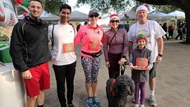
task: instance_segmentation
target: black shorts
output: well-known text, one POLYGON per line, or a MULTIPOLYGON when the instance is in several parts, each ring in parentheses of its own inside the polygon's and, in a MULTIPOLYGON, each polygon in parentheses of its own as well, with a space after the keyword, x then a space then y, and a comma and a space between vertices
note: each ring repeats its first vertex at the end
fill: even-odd
POLYGON ((149 72, 149 78, 151 79, 156 77, 156 63, 153 63, 153 67, 152 68, 149 72))

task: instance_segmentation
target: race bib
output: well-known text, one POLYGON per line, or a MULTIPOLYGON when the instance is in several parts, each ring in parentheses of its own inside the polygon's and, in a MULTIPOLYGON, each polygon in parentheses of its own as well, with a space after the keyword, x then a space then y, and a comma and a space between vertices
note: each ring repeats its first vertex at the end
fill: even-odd
POLYGON ((92 51, 98 51, 100 48, 100 44, 97 40, 96 42, 89 42, 88 49, 92 51))
POLYGON ((63 53, 74 52, 74 44, 72 43, 64 43, 62 46, 63 53))
POLYGON ((145 69, 148 65, 148 59, 146 58, 137 58, 136 61, 136 66, 140 69, 145 69))

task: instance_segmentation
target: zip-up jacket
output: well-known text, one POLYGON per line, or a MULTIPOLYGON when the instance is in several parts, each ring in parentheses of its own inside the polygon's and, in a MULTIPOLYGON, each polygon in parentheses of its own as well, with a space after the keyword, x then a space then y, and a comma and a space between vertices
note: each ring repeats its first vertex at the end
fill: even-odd
POLYGON ((36 20, 32 19, 28 16, 19 22, 14 26, 11 38, 10 49, 10 54, 13 60, 13 64, 16 70, 23 72, 27 70, 32 67, 34 67, 41 64, 46 62, 49 61, 49 60, 51 56, 50 51, 48 45, 48 27, 46 23, 40 19, 36 20))

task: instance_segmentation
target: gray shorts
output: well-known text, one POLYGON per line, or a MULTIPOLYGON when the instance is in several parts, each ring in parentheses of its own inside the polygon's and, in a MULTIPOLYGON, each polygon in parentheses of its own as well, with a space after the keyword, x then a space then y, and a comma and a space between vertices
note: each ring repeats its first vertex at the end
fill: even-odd
POLYGON ((149 78, 151 79, 156 77, 156 63, 153 63, 153 67, 152 68, 149 72, 149 78))
POLYGON ((81 57, 81 63, 84 71, 85 77, 85 82, 88 83, 97 83, 97 77, 99 72, 100 64, 100 58, 98 57, 89 58, 85 57, 81 57))

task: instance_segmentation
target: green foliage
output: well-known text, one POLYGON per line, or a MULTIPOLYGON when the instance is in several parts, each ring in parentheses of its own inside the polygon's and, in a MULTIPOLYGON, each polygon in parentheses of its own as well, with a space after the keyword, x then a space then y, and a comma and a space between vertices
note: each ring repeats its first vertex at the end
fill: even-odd
POLYGON ((97 0, 99 1, 95 0, 78 0, 77 3, 77 7, 81 7, 79 6, 86 4, 90 5, 91 8, 96 9, 100 11, 104 14, 104 13, 108 13, 109 15, 110 11, 115 11, 116 13, 120 13, 124 11, 128 8, 132 6, 134 4, 134 0, 97 0))
POLYGON ((44 9, 48 12, 50 12, 56 15, 60 14, 59 13, 59 9, 60 5, 61 5, 67 2, 67 0, 41 0, 44 6, 44 9))
POLYGON ((176 10, 178 10, 180 9, 175 6, 171 5, 158 5, 154 7, 156 8, 156 10, 166 13, 168 13, 172 12, 176 10))

